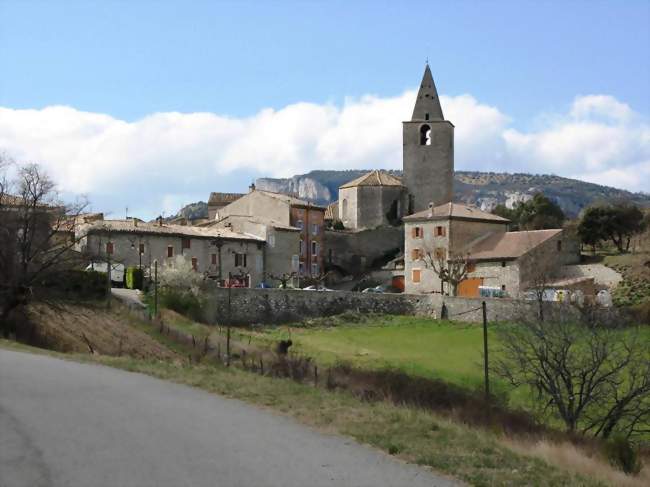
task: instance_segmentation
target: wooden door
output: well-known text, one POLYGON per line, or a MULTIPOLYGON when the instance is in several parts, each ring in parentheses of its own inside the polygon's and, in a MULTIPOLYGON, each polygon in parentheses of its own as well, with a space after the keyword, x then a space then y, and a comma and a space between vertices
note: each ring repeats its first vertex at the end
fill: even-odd
POLYGON ((483 278, 470 278, 464 280, 459 283, 458 288, 458 296, 463 297, 479 297, 479 288, 483 283, 483 278))

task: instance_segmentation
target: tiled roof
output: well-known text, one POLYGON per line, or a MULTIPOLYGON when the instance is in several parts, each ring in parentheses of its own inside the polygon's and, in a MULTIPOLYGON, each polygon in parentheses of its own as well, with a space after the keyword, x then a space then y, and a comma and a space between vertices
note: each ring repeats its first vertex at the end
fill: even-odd
POLYGON ((264 239, 258 237, 250 234, 235 232, 226 228, 204 227, 165 224, 161 225, 157 223, 135 223, 131 220, 104 220, 92 224, 87 228, 87 233, 94 233, 110 231, 120 233, 133 233, 138 234, 161 235, 201 238, 214 238, 219 237, 227 239, 264 241, 264 239))
POLYGON ((208 205, 220 205, 222 206, 233 202, 244 196, 244 193, 229 193, 215 192, 211 192, 208 201, 208 205))
POLYGON ((338 201, 335 201, 327 206, 324 217, 325 220, 335 220, 339 218, 339 206, 338 201))
POLYGON ((433 208, 418 212, 403 218, 404 221, 437 220, 450 218, 459 219, 475 220, 490 221, 498 223, 509 223, 508 219, 483 211, 476 207, 459 204, 450 202, 433 208))
POLYGON ((301 199, 289 194, 272 192, 263 190, 255 190, 255 192, 261 193, 267 196, 283 201, 287 202, 293 206, 302 206, 306 207, 308 206, 312 209, 325 211, 325 207, 312 203, 306 200, 301 199))
POLYGON ((384 171, 375 170, 365 174, 362 176, 340 186, 340 188, 348 188, 360 186, 392 186, 403 187, 401 179, 384 171))
POLYGON ((520 257, 544 242, 562 232, 562 229, 550 229, 548 230, 522 231, 516 232, 500 232, 492 234, 477 243, 468 249, 469 257, 473 260, 484 260, 515 259, 520 257))
POLYGON ((218 221, 211 220, 198 226, 206 228, 213 227, 222 227, 230 220, 244 220, 253 223, 266 225, 279 230, 296 231, 300 231, 299 228, 283 224, 275 220, 263 217, 246 215, 229 215, 218 221))

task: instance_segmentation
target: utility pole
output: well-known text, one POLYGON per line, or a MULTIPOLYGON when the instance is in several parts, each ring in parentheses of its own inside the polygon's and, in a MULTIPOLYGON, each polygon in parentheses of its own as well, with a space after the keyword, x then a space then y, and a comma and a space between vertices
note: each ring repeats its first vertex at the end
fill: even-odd
POLYGON ((154 263, 154 319, 157 318, 158 314, 158 264, 157 259, 154 263))
POLYGON ((231 327, 231 306, 232 282, 232 277, 229 272, 228 289, 228 313, 227 332, 226 355, 227 362, 226 364, 229 368, 230 364, 230 349, 231 327))
POLYGON ((486 401, 489 401, 490 394, 489 387, 489 380, 488 357, 488 344, 487 321, 486 303, 484 300, 482 303, 483 331, 484 359, 484 370, 485 392, 485 397, 486 401))

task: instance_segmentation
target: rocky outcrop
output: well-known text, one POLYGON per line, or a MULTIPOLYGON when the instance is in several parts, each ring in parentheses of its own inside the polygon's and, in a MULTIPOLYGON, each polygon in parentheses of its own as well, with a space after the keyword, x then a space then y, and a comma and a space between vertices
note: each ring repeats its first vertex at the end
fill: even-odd
POLYGON ((260 178, 256 180, 256 185, 257 189, 281 193, 296 194, 301 198, 320 204, 329 204, 333 199, 331 191, 324 185, 316 179, 306 175, 304 176, 295 176, 291 178, 282 179, 268 178, 260 178))

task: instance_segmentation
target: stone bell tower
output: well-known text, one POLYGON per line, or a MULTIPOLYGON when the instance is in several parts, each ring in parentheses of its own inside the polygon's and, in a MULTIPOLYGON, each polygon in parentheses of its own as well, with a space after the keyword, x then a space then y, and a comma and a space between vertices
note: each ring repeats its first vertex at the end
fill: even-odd
POLYGON ((413 213, 427 209, 430 203, 436 206, 452 201, 453 192, 454 162, 454 124, 444 119, 438 95, 429 66, 427 63, 418 94, 411 121, 403 121, 403 182, 408 191, 407 214, 413 213))

